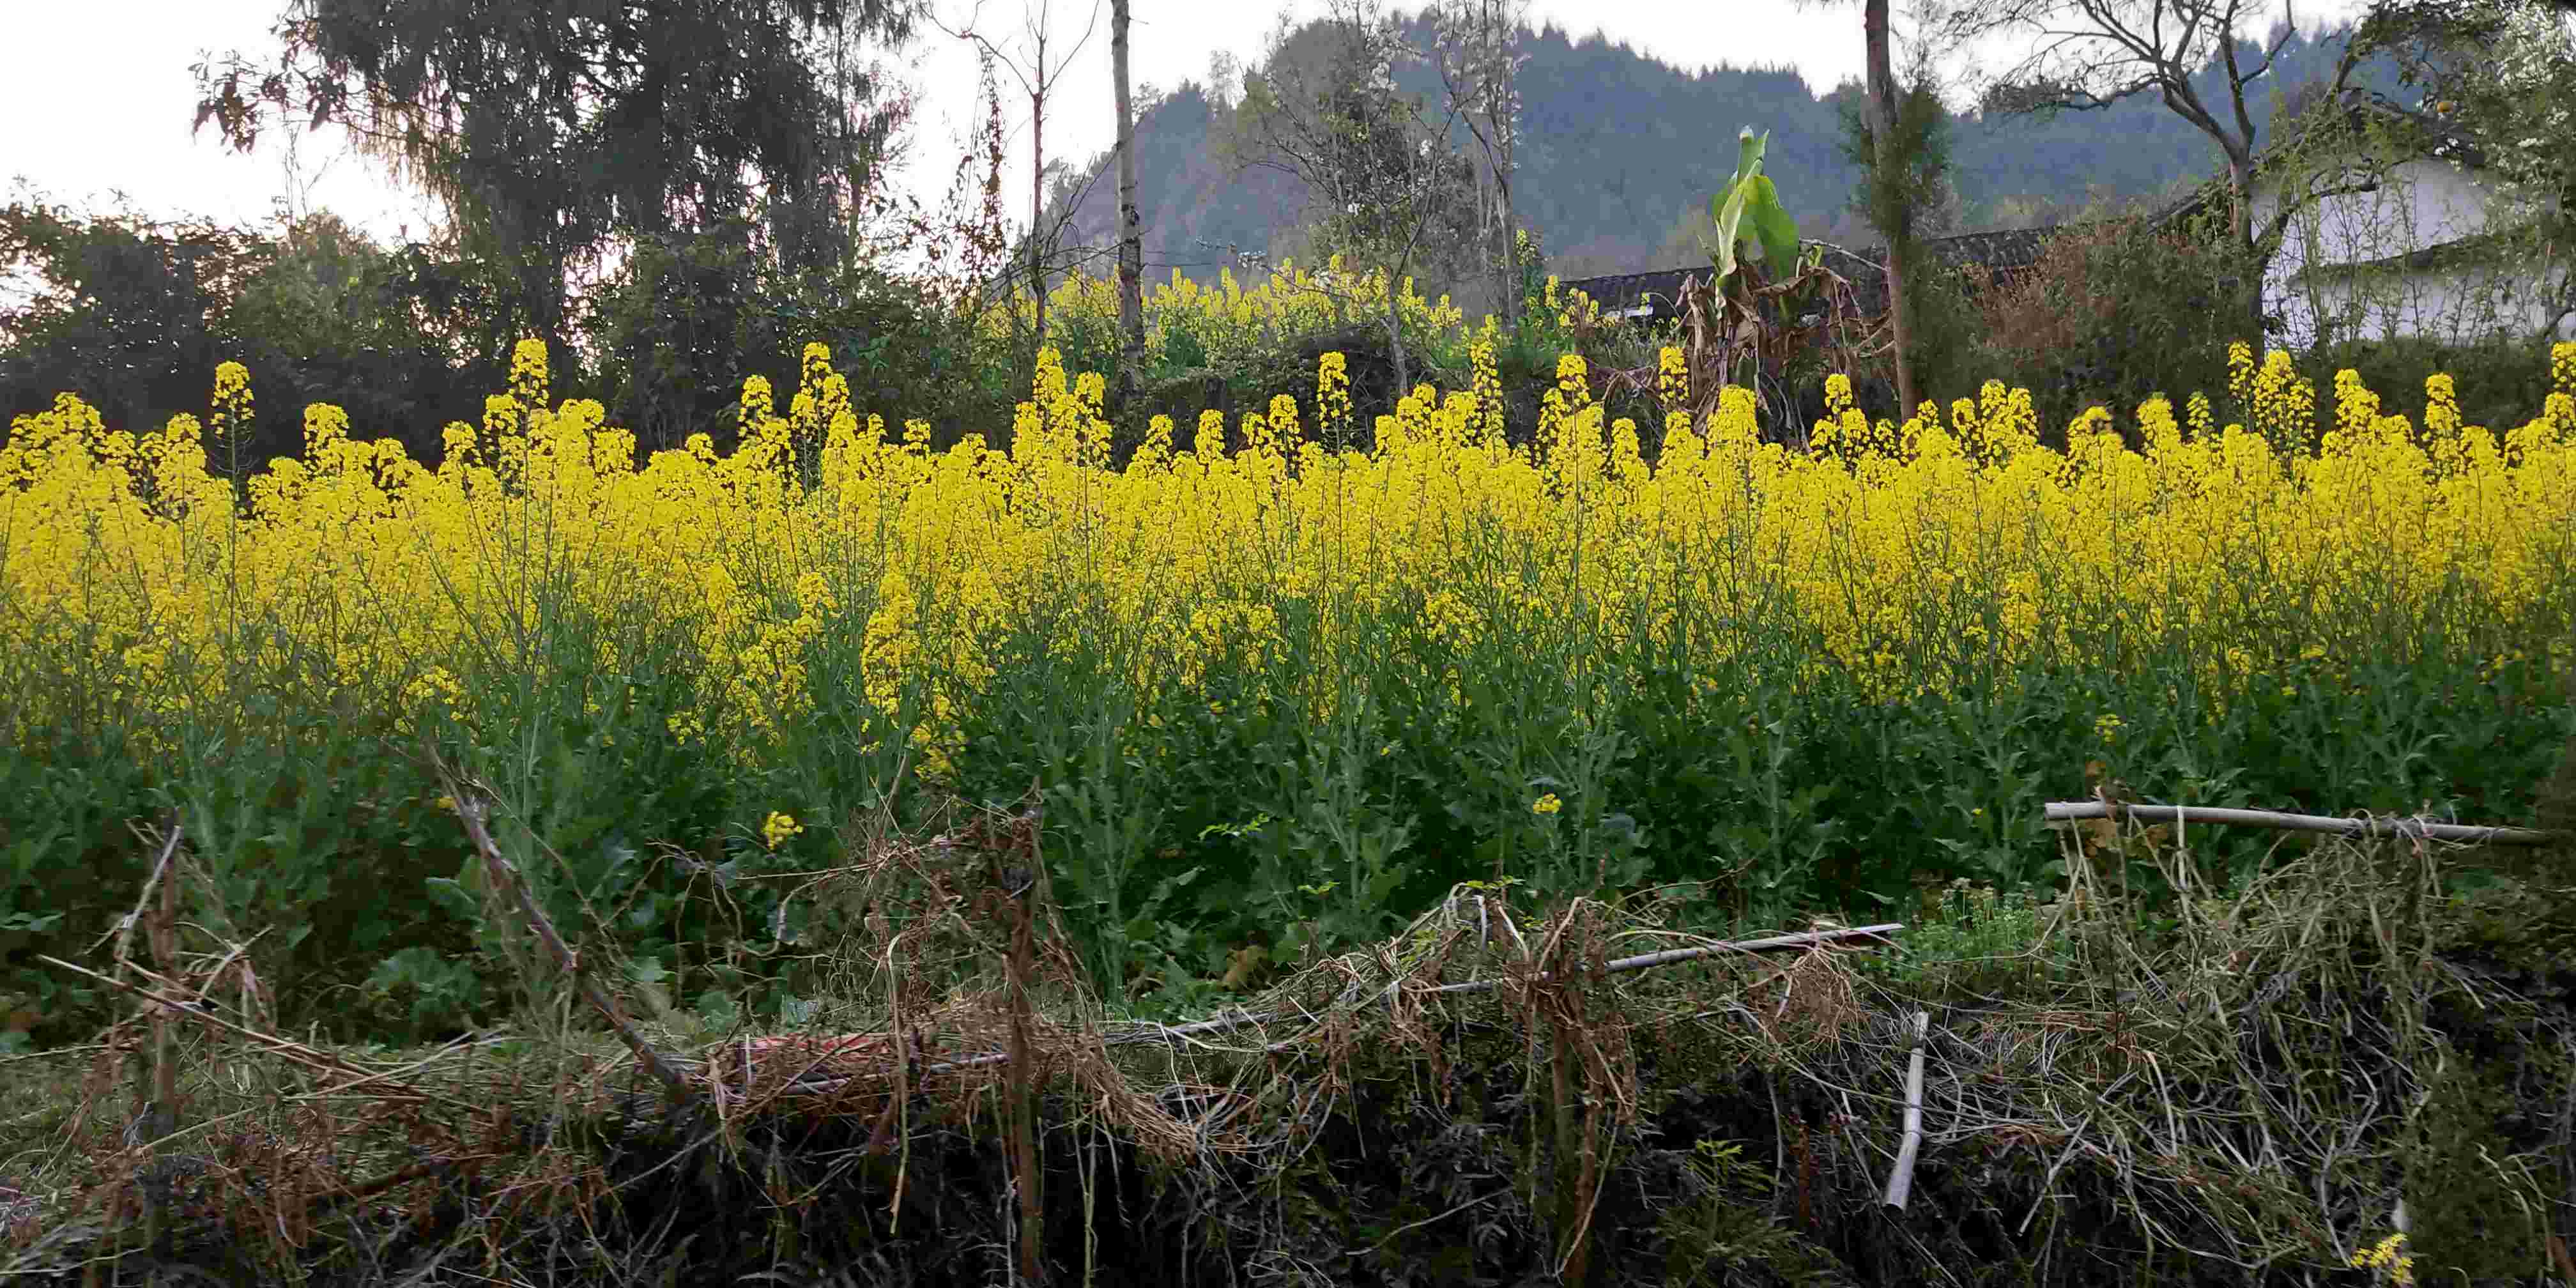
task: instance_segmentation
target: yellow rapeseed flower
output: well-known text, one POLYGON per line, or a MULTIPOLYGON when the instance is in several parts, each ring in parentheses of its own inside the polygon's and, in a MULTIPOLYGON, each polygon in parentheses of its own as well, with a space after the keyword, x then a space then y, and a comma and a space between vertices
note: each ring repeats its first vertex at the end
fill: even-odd
POLYGON ((790 838, 803 832, 804 828, 790 815, 783 812, 772 812, 767 817, 760 832, 767 848, 773 851, 790 838))
MULTIPOLYGON (((787 414, 755 383, 724 451, 705 433, 647 459, 595 402, 553 403, 543 345, 523 345, 481 420, 450 424, 434 471, 325 406, 303 409, 304 451, 235 481, 207 458, 251 423, 250 372, 220 367, 209 414, 152 428, 112 426, 75 396, 12 423, 0 450, 0 650, 36 703, 91 693, 129 694, 137 726, 287 691, 405 721, 471 717, 561 620, 646 624, 685 654, 666 666, 629 647, 590 671, 663 677, 649 714, 675 741, 752 763, 813 732, 832 693, 902 719, 925 766, 947 754, 1011 641, 1072 621, 1095 640, 1154 641, 1117 659, 1141 691, 1175 691, 1215 712, 1283 703, 1312 718, 1347 696, 1312 677, 1400 663, 1425 692, 1455 703, 1478 688, 1460 669, 1497 644, 1543 657, 1601 642, 1616 656, 1747 658, 1787 628, 1818 642, 1790 665, 1799 681, 1846 673, 1890 701, 2070 657, 2089 622, 2187 653, 2218 702, 2338 681, 2355 620, 2485 622, 2470 665, 2518 653, 2563 672, 2566 540, 2576 528, 2576 343, 2553 347, 2548 400, 2510 428, 2464 425, 2453 381, 2427 380, 2419 419, 2341 374, 2324 398, 2283 352, 2229 351, 2230 424, 2191 390, 2136 408, 2088 410, 2063 448, 2044 445, 2030 393, 1993 382, 1948 407, 1875 418, 1838 375, 1812 428, 1763 424, 1746 389, 1691 390, 1679 351, 1657 354, 1658 425, 1607 416, 1577 355, 1544 386, 1537 440, 1506 434, 1497 336, 1393 282, 1356 285, 1466 356, 1468 388, 1407 390, 1374 434, 1350 422, 1348 362, 1323 356, 1311 406, 1258 400, 1232 435, 1222 412, 1155 425, 1127 465, 1112 467, 1102 381, 1045 349, 1011 423, 970 427, 941 451, 904 408, 861 409, 824 349, 806 348, 787 414)), ((1338 300, 1293 267, 1204 290, 1178 282, 1148 300, 1149 327, 1198 341, 1213 368, 1238 369, 1283 334, 1327 334, 1338 300)), ((1110 328, 1115 294, 1077 273, 1057 296, 1068 326, 1110 328)), ((592 696, 605 712, 640 699, 610 688, 592 696)))
POLYGON ((2414 1259, 2402 1251, 2407 1237, 2402 1231, 2388 1235, 2370 1248, 2352 1253, 2348 1264, 2357 1269, 2370 1269, 2380 1272, 2387 1282, 2399 1288, 2411 1288, 2415 1281, 2412 1271, 2414 1259))

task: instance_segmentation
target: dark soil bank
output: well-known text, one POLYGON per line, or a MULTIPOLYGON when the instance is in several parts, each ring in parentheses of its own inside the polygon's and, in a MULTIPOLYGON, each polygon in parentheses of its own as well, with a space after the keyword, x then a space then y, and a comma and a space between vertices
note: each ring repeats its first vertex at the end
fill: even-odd
MULTIPOLYGON (((2170 901, 2156 917, 2071 898, 2056 914, 2046 958, 1856 970, 1852 954, 1813 951, 1611 975, 1595 970, 1624 932, 1604 905, 1530 925, 1537 975, 1493 972, 1451 941, 1411 978, 1482 972, 1501 986, 1470 996, 1393 992, 1319 969, 1288 1040, 1103 1045, 1070 1029, 1044 1029, 1030 1119, 1013 1111, 1032 1080, 923 1062, 754 1110, 613 1094, 603 1112, 522 1127, 483 1156, 545 1162, 504 1176, 455 1163, 356 1200, 307 1202, 288 1226, 181 1219, 158 1251, 131 1238, 107 1282, 423 1283, 973 1285, 1008 1283, 1033 1264, 1050 1283, 1401 1285, 1644 1284, 2295 1285, 2393 1281, 2352 1260, 2397 1233, 2417 1283, 2541 1283, 2566 1256, 2576 1103, 2576 891, 2489 874, 2471 892, 2447 894, 2437 855, 2322 845, 2234 900, 2170 901), (1882 1202, 1901 1145, 1916 1011, 1927 1016, 1919 1161, 1903 1211, 1882 1202), (1031 1121, 1037 1192, 1023 1203, 1016 1121, 1031 1121)), ((88 1251, 57 1236, 51 1259, 19 1282, 77 1284, 88 1251)))

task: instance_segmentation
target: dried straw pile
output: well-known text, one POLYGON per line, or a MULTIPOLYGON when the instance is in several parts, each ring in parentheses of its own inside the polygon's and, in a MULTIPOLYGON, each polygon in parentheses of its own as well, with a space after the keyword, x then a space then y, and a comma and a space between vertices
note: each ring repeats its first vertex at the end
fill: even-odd
MULTIPOLYGON (((2068 837, 2069 885, 2028 957, 1966 974, 1856 971, 1851 931, 1613 972, 1613 959, 1709 942, 1664 924, 1675 906, 1651 894, 1530 914, 1492 892, 1465 889, 1372 953, 1308 965, 1231 1016, 1186 1027, 1109 1023, 1066 949, 1028 815, 983 815, 928 839, 885 838, 800 893, 851 911, 840 1011, 808 1033, 732 1039, 687 1055, 607 1002, 613 1028, 519 1047, 465 1042, 396 1063, 266 1034, 241 1005, 146 1009, 92 1052, 94 1071, 37 1148, 0 1149, 20 1204, 0 1269, 13 1283, 134 1282, 184 1266, 226 1281, 985 1283, 2113 1283, 2366 1282, 2351 1258, 2402 1228, 2420 1279, 2567 1277, 2576 1036, 2567 1004, 2576 902, 2536 882, 2446 894, 2454 854, 2435 841, 2319 841, 2235 895, 2215 895, 2181 850, 2107 825, 2068 837), (163 1023, 186 1119, 171 1137, 129 1139, 105 1109, 123 1059, 163 1023), (1918 1135, 1903 1208, 1888 1204, 1919 1053, 1918 1135)), ((203 996, 229 967, 128 972, 162 1000, 203 996)))

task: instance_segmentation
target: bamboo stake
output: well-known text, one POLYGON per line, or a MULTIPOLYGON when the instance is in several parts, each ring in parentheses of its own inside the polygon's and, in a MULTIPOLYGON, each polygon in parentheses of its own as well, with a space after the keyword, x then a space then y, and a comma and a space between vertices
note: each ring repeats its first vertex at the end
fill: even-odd
POLYGON ((1913 1017, 1913 1039, 1906 1084, 1906 1102, 1902 1143, 1885 1191, 1884 1205, 1900 1210, 1908 1206, 1911 1182, 1922 1138, 1922 1117, 1925 1044, 1929 1019, 1928 1012, 1918 1010, 1913 1017))
POLYGON ((2504 826, 2485 826, 2435 823, 2418 818, 2332 817, 2263 810, 2148 803, 2127 803, 2116 806, 2100 801, 2046 803, 2044 814, 2046 822, 2055 823, 2112 817, 2115 807, 2119 815, 2157 822, 2230 824, 2333 834, 2417 838, 2484 844, 2541 845, 2559 839, 2555 832, 2504 826))

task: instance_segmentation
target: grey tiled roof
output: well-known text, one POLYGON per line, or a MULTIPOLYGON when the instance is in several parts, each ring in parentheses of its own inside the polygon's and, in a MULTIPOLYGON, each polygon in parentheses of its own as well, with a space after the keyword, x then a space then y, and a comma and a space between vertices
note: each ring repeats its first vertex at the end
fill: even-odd
MULTIPOLYGON (((2044 225, 2031 228, 1978 232, 1928 240, 1925 247, 1948 267, 1980 265, 2000 271, 2023 270, 2036 265, 2057 225, 2044 225)), ((1884 251, 1865 252, 1872 266, 1883 266, 1884 251)))

